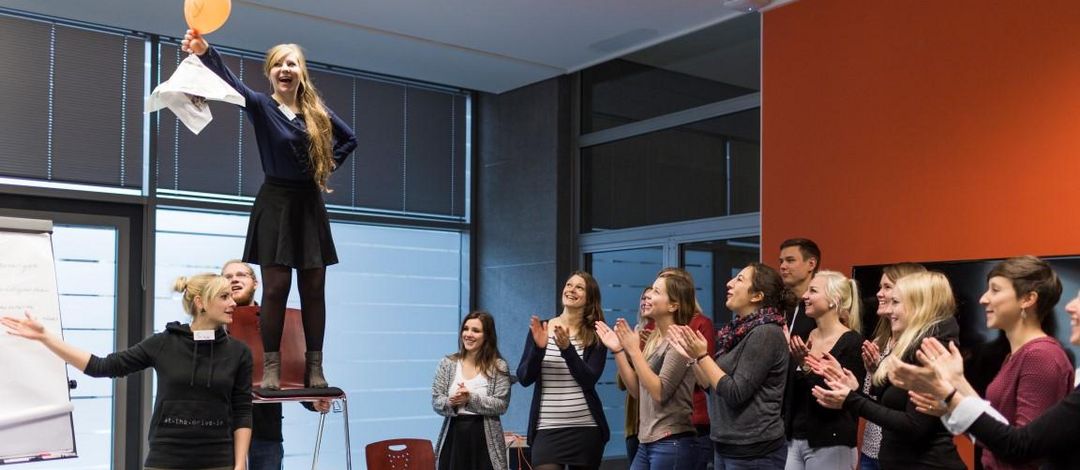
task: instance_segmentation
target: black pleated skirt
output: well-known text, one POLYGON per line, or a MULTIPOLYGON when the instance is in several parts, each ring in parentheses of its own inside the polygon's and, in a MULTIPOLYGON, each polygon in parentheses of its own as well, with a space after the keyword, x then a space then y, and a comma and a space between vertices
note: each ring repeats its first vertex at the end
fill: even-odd
POLYGON ((605 445, 599 427, 572 427, 537 430, 536 436, 533 440, 531 451, 531 464, 535 466, 545 464, 557 464, 579 466, 589 468, 599 468, 603 455, 605 445))
POLYGON ((313 181, 293 181, 267 176, 256 198, 249 220, 243 258, 245 262, 266 266, 281 265, 297 269, 321 268, 338 262, 326 209, 322 194, 313 181))
POLYGON ((440 450, 438 470, 493 470, 486 442, 483 417, 479 415, 461 415, 451 418, 444 441, 440 450))

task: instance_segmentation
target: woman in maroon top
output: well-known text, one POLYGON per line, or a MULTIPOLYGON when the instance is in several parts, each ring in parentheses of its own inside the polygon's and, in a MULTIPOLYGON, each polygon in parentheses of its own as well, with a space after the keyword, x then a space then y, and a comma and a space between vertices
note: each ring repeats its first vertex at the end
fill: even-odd
MULTIPOLYGON (((1046 332, 1053 322, 1053 309, 1060 299, 1062 286, 1058 277, 1046 262, 1030 255, 1008 259, 996 265, 987 276, 988 288, 979 301, 985 307, 987 328, 1000 329, 1008 339, 1011 352, 986 390, 986 399, 1014 426, 1025 426, 1053 405, 1063 399, 1072 388, 1074 371, 1060 343, 1046 332)), ((1018 465, 999 460, 990 450, 984 450, 981 461, 986 470, 1038 469, 1039 461, 1018 465)))

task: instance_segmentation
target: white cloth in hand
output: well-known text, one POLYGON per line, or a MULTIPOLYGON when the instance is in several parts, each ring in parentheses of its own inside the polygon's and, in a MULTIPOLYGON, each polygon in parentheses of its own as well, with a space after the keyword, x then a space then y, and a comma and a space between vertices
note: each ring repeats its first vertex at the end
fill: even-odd
POLYGON ((153 112, 165 107, 169 108, 188 129, 197 135, 212 119, 212 115, 206 100, 222 101, 245 107, 245 98, 209 69, 193 54, 183 60, 170 78, 156 87, 146 101, 146 112, 153 112))

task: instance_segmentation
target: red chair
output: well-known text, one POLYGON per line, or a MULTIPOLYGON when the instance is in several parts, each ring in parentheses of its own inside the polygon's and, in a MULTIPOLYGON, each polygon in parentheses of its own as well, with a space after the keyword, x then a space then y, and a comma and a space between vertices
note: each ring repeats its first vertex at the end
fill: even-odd
POLYGON ((433 470, 435 466, 435 457, 432 442, 425 439, 409 439, 405 438, 380 441, 369 444, 365 447, 366 461, 369 470, 433 470))
MULTIPOLYGON (((251 351, 253 362, 253 403, 310 402, 326 399, 341 402, 343 412, 347 470, 351 470, 351 449, 347 397, 344 391, 336 387, 318 389, 304 388, 304 376, 306 343, 304 338, 301 312, 296 309, 286 309, 284 330, 281 345, 281 390, 268 390, 261 388, 263 369, 263 349, 259 326, 259 307, 255 306, 235 307, 233 314, 233 321, 229 327, 229 335, 246 344, 251 351)), ((321 414, 320 418, 312 466, 313 470, 317 468, 326 414, 321 414)))

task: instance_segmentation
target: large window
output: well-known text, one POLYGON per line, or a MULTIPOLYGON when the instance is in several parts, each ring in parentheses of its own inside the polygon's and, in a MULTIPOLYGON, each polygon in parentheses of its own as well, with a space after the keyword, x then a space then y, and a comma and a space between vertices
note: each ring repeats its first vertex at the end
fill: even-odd
POLYGON ((4 15, 0 11, 0 62, 9 65, 0 68, 0 82, 5 83, 0 98, 0 158, 0 178, 6 177, 104 186, 136 192, 143 184, 143 116, 145 38, 4 15))
POLYGON ((582 231, 598 231, 650 225, 759 211, 760 109, 753 109, 582 149, 582 195, 582 231))
MULTIPOLYGON (((439 359, 457 348, 457 328, 462 310, 469 306, 461 287, 467 283, 462 259, 464 236, 456 232, 370 226, 335 222, 331 225, 341 263, 327 268, 327 329, 325 343, 325 365, 330 383, 347 391, 351 405, 350 413, 354 462, 363 462, 363 444, 404 435, 436 439, 441 418, 430 411, 430 384, 439 359)), ((171 289, 175 276, 219 271, 223 262, 241 255, 248 216, 159 209, 157 216, 157 252, 154 330, 160 332, 168 321, 188 321, 171 289)), ((284 405, 285 468, 299 468, 310 462, 318 416, 297 405, 284 405)), ((320 462, 330 468, 344 468, 344 443, 340 428, 341 415, 329 417, 320 462)), ((295 282, 287 306, 300 308, 295 282)))

